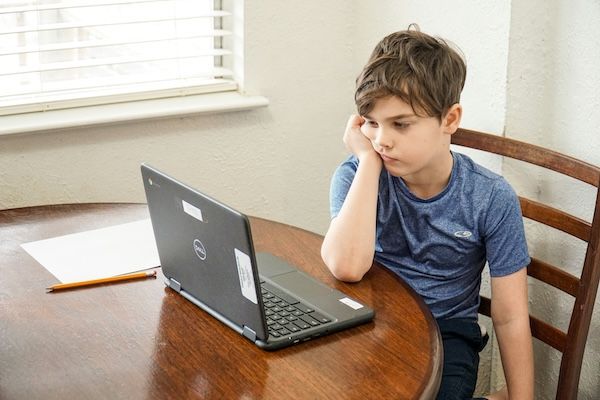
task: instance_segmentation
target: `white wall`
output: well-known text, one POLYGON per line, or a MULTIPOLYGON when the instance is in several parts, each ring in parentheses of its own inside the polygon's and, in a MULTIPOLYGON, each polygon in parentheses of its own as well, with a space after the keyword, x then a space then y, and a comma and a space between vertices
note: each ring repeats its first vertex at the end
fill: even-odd
MULTIPOLYGON (((600 8, 599 2, 579 1, 568 2, 535 0, 526 2, 513 2, 511 20, 506 128, 506 135, 547 147, 600 166, 600 82, 598 75, 600 64, 600 8)), ((533 169, 524 173, 522 166, 507 162, 504 169, 506 175, 518 190, 529 194, 586 220, 591 221, 595 197, 591 186, 533 169)), ((540 231, 540 227, 529 223, 527 233, 530 243, 530 252, 540 259, 563 267, 576 276, 580 275, 585 252, 583 243, 558 232, 540 231)), ((596 334, 600 329, 600 303, 597 299, 585 353, 579 390, 579 399, 597 399, 600 392, 600 337, 596 334)), ((570 297, 532 282, 530 286, 532 313, 566 331, 573 302, 570 297)), ((535 340, 536 383, 537 399, 554 399, 561 354, 535 340)))
POLYGON ((42 204, 101 201, 145 201, 138 166, 146 161, 198 188, 247 213, 282 221, 322 233, 328 225, 328 192, 330 175, 344 153, 341 139, 348 114, 352 108, 353 73, 348 66, 352 62, 351 30, 352 10, 344 0, 323 2, 315 0, 290 3, 273 0, 246 1, 246 79, 248 91, 266 96, 270 101, 269 107, 246 112, 195 116, 21 135, 0 137, 0 209, 42 204))

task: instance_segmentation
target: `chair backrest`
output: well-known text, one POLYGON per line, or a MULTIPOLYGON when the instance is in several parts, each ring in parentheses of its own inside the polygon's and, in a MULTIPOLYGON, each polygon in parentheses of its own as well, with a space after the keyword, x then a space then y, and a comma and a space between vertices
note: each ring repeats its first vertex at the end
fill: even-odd
MULTIPOLYGON (((567 333, 547 323, 530 315, 532 335, 545 343, 562 352, 556 399, 576 399, 583 357, 600 277, 600 198, 597 193, 600 182, 600 168, 565 155, 538 146, 499 136, 463 129, 459 129, 452 137, 453 144, 493 153, 543 167, 585 182, 596 187, 596 200, 592 224, 557 209, 523 197, 519 197, 523 216, 567 233, 586 242, 587 248, 583 267, 579 278, 556 267, 533 257, 528 269, 528 275, 555 287, 575 298, 567 333)), ((490 316, 490 299, 482 297, 479 313, 490 316)))

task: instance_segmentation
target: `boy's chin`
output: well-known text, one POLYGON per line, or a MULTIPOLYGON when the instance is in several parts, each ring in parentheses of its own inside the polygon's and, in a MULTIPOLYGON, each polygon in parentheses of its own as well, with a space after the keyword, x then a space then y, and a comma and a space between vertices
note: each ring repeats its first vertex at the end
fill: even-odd
POLYGON ((402 172, 404 171, 397 171, 399 170, 392 168, 388 168, 384 163, 384 169, 391 175, 398 178, 403 178, 401 177, 407 174, 402 172))

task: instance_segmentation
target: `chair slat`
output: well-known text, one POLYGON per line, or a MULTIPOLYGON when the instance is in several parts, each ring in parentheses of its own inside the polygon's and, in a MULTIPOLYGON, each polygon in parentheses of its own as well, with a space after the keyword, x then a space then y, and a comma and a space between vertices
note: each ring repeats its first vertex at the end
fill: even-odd
POLYGON ((528 267, 527 271, 528 275, 548 284, 569 294, 575 298, 578 294, 580 279, 550 264, 548 264, 538 259, 532 257, 531 262, 528 267))
POLYGON ((452 135, 451 139, 452 143, 456 145, 469 147, 505 156, 547 168, 574 178, 595 186, 599 188, 600 182, 600 168, 568 156, 531 144, 500 136, 459 128, 456 133, 452 135))
POLYGON ((562 352, 565 350, 565 345, 567 337, 565 333, 555 327, 550 325, 545 322, 538 319, 530 315, 530 324, 532 336, 537 338, 545 343, 562 352))
POLYGON ((584 241, 588 241, 591 233, 591 224, 585 221, 560 210, 523 197, 519 197, 521 207, 523 216, 536 221, 547 225, 576 237, 584 241))

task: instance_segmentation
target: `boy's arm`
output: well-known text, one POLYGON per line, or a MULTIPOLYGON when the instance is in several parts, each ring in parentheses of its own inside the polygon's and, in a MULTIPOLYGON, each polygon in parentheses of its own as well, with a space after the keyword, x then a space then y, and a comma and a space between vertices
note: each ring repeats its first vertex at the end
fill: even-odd
POLYGON ((533 384, 534 380, 533 373, 534 368, 533 361, 532 339, 529 322, 527 286, 527 269, 523 268, 515 273, 501 277, 492 277, 491 282, 492 293, 491 312, 494 327, 498 340, 504 373, 506 378, 509 399, 533 399, 533 384))
POLYGON ((359 160, 358 169, 340 211, 336 217, 332 219, 321 248, 321 255, 325 263, 336 278, 345 281, 359 281, 370 268, 373 261, 375 242, 376 215, 379 179, 382 167, 382 160, 374 150, 370 142, 359 129, 364 121, 360 116, 354 115, 349 119, 344 136, 344 141, 347 147, 359 160))

